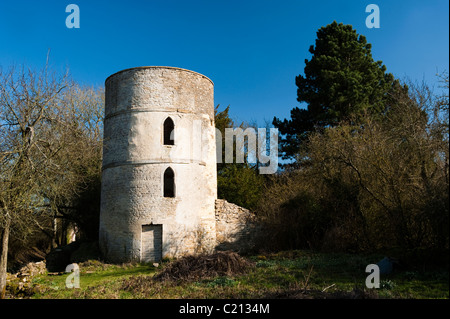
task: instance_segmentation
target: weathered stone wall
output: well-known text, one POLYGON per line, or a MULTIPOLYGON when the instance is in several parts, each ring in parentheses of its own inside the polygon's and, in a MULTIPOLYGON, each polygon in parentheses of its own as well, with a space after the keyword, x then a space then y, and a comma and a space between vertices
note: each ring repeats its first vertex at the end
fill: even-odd
POLYGON ((140 261, 143 249, 141 239, 143 225, 157 224, 162 226, 162 257, 173 257, 213 249, 215 245, 215 200, 217 196, 213 85, 207 77, 192 71, 168 67, 141 67, 121 71, 109 77, 105 83, 106 91, 101 208, 99 244, 104 257, 111 262, 140 261), (170 166, 175 173, 175 198, 163 197, 163 173, 170 166), (175 124, 174 145, 163 145, 163 123, 168 116, 175 124))
POLYGON ((232 250, 240 252, 251 250, 255 244, 255 238, 258 228, 255 214, 246 209, 222 199, 216 199, 215 203, 216 225, 216 241, 218 250, 232 250))

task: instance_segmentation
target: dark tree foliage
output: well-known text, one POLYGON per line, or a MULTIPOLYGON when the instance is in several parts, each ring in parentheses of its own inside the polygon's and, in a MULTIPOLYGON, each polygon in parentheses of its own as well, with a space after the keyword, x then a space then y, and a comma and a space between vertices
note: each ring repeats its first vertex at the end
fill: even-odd
MULTIPOLYGON (((232 163, 217 163, 217 177, 218 197, 227 201, 252 210, 256 207, 262 193, 264 177, 258 173, 256 166, 252 166, 247 163, 236 163, 234 159, 232 163)), ((225 145, 225 128, 244 127, 244 122, 237 126, 229 115, 229 105, 223 111, 219 111, 219 104, 215 109, 215 127, 222 133, 222 145, 225 145)), ((224 159, 225 147, 222 147, 222 162, 224 159)))
POLYGON ((243 164, 228 164, 218 172, 218 197, 224 199, 230 202, 248 209, 253 210, 257 207, 259 201, 262 194, 264 180, 262 176, 258 174, 256 167, 252 167, 245 163, 243 164))
POLYGON ((315 46, 311 45, 309 51, 312 55, 311 60, 305 60, 304 75, 297 76, 296 80, 298 101, 307 103, 307 109, 296 107, 291 110, 291 118, 282 120, 275 117, 272 124, 285 136, 281 140, 281 151, 284 159, 293 158, 298 151, 302 141, 306 140, 310 133, 331 126, 335 126, 342 121, 367 110, 373 113, 383 112, 391 90, 399 85, 392 74, 386 72, 386 68, 381 61, 373 61, 371 50, 371 46, 363 35, 358 35, 351 25, 334 22, 318 30, 315 46))

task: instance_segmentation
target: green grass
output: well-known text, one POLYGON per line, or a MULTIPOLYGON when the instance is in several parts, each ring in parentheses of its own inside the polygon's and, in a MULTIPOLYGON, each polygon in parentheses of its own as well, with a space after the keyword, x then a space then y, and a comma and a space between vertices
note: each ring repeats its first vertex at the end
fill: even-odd
POLYGON ((80 264, 80 289, 67 289, 64 284, 68 274, 51 275, 47 274, 38 276, 31 281, 35 289, 26 297, 33 298, 203 298, 295 298, 334 297, 341 298, 355 296, 355 291, 359 292, 359 297, 386 298, 449 298, 449 271, 445 269, 422 271, 414 269, 398 271, 390 275, 381 275, 381 289, 369 289, 365 287, 365 267, 380 260, 383 256, 377 255, 326 254, 307 251, 289 251, 278 253, 247 257, 254 263, 255 267, 244 275, 207 278, 192 282, 155 282, 150 279, 160 268, 156 268, 151 265, 139 264, 109 265, 94 261, 80 264))
POLYGON ((64 273, 56 275, 43 275, 35 277, 32 282, 39 286, 38 292, 30 298, 54 298, 58 299, 79 298, 90 298, 94 299, 101 298, 116 298, 120 297, 120 290, 116 290, 116 284, 121 281, 130 277, 146 274, 147 275, 154 273, 156 268, 151 265, 139 264, 128 264, 118 265, 104 264, 97 261, 88 261, 90 262, 80 264, 80 289, 70 289, 66 288, 66 279, 68 275, 64 273))

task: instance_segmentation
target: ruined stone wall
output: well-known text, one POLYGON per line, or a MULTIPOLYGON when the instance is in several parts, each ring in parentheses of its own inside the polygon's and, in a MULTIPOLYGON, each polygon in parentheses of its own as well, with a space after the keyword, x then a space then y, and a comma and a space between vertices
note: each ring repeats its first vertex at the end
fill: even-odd
POLYGON ((231 250, 240 252, 244 252, 252 249, 255 245, 255 237, 258 231, 258 227, 255 214, 244 208, 222 199, 217 199, 215 202, 216 226, 216 241, 218 250, 231 250))

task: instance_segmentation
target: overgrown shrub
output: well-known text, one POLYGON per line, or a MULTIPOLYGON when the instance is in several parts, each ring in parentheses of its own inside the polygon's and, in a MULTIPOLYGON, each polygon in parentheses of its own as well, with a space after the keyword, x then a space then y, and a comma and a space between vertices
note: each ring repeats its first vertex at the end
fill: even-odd
POLYGON ((391 248, 411 249, 419 247, 430 249, 449 249, 449 164, 448 141, 448 99, 437 99, 423 88, 412 96, 399 95, 391 97, 391 103, 383 114, 363 114, 355 121, 349 120, 335 127, 329 127, 310 136, 308 143, 297 157, 301 167, 273 177, 263 196, 258 209, 260 219, 267 229, 266 235, 260 242, 261 247, 276 249, 315 248, 345 251, 372 251, 391 248))

